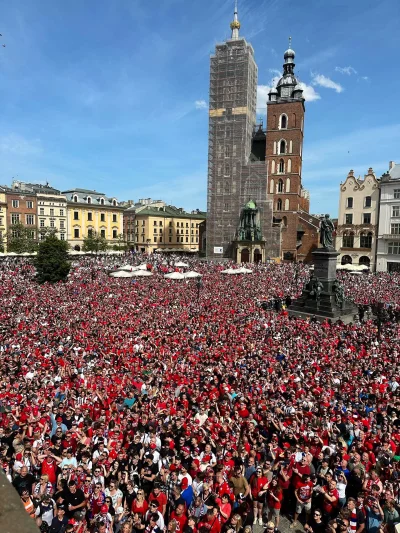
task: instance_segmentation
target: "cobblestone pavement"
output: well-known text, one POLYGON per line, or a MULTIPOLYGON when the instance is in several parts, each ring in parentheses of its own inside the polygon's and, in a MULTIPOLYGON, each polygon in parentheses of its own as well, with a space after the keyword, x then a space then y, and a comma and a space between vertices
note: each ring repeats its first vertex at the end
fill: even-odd
MULTIPOLYGON (((286 516, 281 516, 279 527, 279 532, 282 533, 304 533, 304 529, 301 523, 299 521, 297 524, 295 529, 290 529, 291 520, 285 517, 286 516)), ((254 525, 253 528, 253 533, 263 533, 265 526, 254 525)))

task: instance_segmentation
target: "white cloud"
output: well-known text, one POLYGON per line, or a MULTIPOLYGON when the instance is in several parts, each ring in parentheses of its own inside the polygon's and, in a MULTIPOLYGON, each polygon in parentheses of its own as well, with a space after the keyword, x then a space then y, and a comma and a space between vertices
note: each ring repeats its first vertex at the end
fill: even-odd
POLYGON ((303 97, 304 97, 306 101, 313 101, 321 99, 320 95, 319 95, 311 85, 308 85, 303 82, 301 82, 298 84, 302 87, 303 91, 303 97))
POLYGON ((34 140, 26 139, 19 135, 13 133, 11 134, 0 137, 0 153, 8 154, 12 154, 23 157, 26 156, 33 156, 42 154, 43 148, 39 139, 32 139, 34 140))
POLYGON ((345 67, 336 67, 335 70, 337 72, 348 75, 357 74, 357 72, 353 67, 349 66, 345 67))
POLYGON ((329 78, 321 74, 312 74, 312 84, 326 88, 332 89, 339 93, 343 92, 343 87, 329 78))
POLYGON ((204 100, 199 100, 195 101, 195 108, 198 109, 207 109, 208 107, 207 102, 204 100))
POLYGON ((362 76, 361 79, 365 81, 369 81, 370 78, 367 76, 362 76))
MULTIPOLYGON (((258 85, 257 90, 257 109, 266 109, 266 103, 268 100, 268 94, 272 88, 276 87, 278 82, 281 77, 281 73, 277 70, 273 69, 269 69, 271 73, 279 73, 279 76, 274 76, 268 85, 258 85)), ((300 82, 299 84, 303 90, 303 95, 306 101, 310 102, 313 101, 318 100, 322 97, 315 91, 314 87, 303 82, 300 82)))

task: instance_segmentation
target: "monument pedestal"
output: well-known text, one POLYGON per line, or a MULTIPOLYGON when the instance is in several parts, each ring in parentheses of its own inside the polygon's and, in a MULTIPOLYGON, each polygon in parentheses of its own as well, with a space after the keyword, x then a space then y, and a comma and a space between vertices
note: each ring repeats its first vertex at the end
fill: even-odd
POLYGON ((323 321, 327 319, 334 321, 340 320, 346 323, 353 321, 356 314, 358 314, 358 309, 353 303, 347 300, 340 301, 337 297, 335 290, 336 283, 336 270, 337 258, 340 253, 333 249, 323 248, 319 248, 312 253, 314 261, 314 271, 313 276, 310 281, 304 289, 300 298, 294 301, 288 309, 289 315, 304 318, 315 317, 318 321, 323 321))

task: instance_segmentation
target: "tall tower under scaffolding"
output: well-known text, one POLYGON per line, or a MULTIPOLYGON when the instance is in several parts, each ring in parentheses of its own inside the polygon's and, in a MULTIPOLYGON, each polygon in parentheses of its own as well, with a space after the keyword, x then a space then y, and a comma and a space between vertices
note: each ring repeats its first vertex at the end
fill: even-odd
POLYGON ((235 4, 234 19, 230 25, 232 33, 230 39, 223 43, 216 45, 215 53, 211 56, 209 106, 209 143, 207 205, 207 259, 236 258, 235 242, 240 221, 241 210, 249 200, 255 202, 260 213, 261 229, 264 239, 273 243, 274 250, 268 250, 263 256, 279 254, 279 238, 276 231, 272 233, 272 204, 267 198, 267 169, 264 155, 259 161, 252 153, 252 143, 256 133, 256 110, 258 71, 254 56, 253 47, 244 38, 239 36, 240 24, 238 17, 237 1, 235 4))

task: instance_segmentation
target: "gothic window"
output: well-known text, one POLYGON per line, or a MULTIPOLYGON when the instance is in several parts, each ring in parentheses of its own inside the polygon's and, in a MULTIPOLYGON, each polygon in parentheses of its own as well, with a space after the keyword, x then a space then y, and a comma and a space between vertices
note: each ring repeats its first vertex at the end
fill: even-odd
POLYGON ((281 178, 278 182, 278 192, 281 193, 284 191, 283 181, 281 178))
POLYGON ((271 165, 271 173, 274 174, 275 174, 275 162, 276 161, 272 160, 271 165))
POLYGON ((287 116, 284 114, 282 114, 280 118, 280 129, 287 129, 287 116))
POLYGON ((277 201, 277 211, 282 211, 282 201, 283 200, 279 199, 277 201))
POLYGON ((290 191, 290 184, 291 186, 290 178, 287 178, 286 181, 286 192, 289 193, 290 191))
POLYGON ((226 145, 225 148, 225 157, 229 157, 230 155, 230 149, 229 145, 226 145))
POLYGON ((285 210, 289 210, 289 199, 285 199, 285 210))
POLYGON ((343 245, 341 245, 345 248, 353 248, 354 246, 354 234, 353 232, 349 233, 346 232, 343 236, 343 245))
POLYGON ((287 217, 285 216, 283 217, 282 218, 282 225, 285 227, 287 227, 287 217))
POLYGON ((272 178, 270 181, 270 194, 273 194, 274 192, 274 181, 272 178))
POLYGON ((293 149, 293 144, 292 140, 290 140, 289 145, 289 153, 292 153, 293 149))
POLYGON ((224 176, 229 177, 230 175, 230 167, 229 163, 226 163, 224 167, 224 176))
POLYGON ((286 152, 286 144, 285 140, 281 140, 279 144, 279 153, 281 154, 285 154, 286 152))
POLYGON ((273 146, 273 153, 275 156, 277 149, 277 145, 276 141, 274 141, 273 146))
POLYGON ((287 171, 289 174, 292 170, 292 164, 291 159, 288 159, 287 167, 287 171))
POLYGON ((279 173, 284 173, 284 161, 282 158, 279 162, 279 173))

